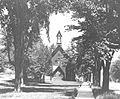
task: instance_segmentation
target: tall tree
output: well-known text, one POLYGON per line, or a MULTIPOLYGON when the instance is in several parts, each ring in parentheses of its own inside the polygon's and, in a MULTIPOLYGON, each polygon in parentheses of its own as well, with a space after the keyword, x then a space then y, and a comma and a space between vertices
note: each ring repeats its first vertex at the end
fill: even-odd
POLYGON ((50 14, 52 10, 50 9, 52 8, 48 1, 46 0, 1 0, 0 3, 0 20, 2 27, 4 30, 4 35, 6 39, 6 49, 8 53, 9 60, 11 63, 11 64, 15 66, 15 89, 16 91, 20 91, 22 74, 24 61, 27 54, 27 50, 32 47, 33 42, 37 40, 39 38, 40 28, 45 28, 48 35, 49 29, 49 14, 50 14), (10 53, 11 53, 11 49, 14 51, 13 60, 12 59, 10 53))
MULTIPOLYGON (((101 87, 105 90, 108 90, 109 88, 109 68, 111 63, 112 57, 114 53, 114 49, 118 49, 119 47, 119 33, 117 27, 119 27, 119 24, 116 24, 116 20, 120 19, 119 18, 119 13, 117 13, 117 11, 112 9, 111 5, 117 5, 120 3, 117 1, 97 0, 96 1, 92 0, 83 0, 81 1, 77 1, 73 3, 73 8, 71 8, 73 11, 74 12, 73 17, 74 18, 77 20, 79 25, 75 26, 76 25, 72 25, 68 28, 78 30, 78 32, 83 32, 83 35, 76 38, 74 38, 74 40, 81 41, 84 47, 82 48, 86 50, 86 51, 91 48, 93 51, 95 58, 95 65, 97 70, 99 62, 98 60, 104 60, 103 71, 104 78, 103 79, 103 87, 101 87), (86 21, 82 21, 80 20, 82 18, 86 21), (114 35, 115 34, 117 35, 114 35)), ((77 44, 80 45, 80 43, 77 44)))

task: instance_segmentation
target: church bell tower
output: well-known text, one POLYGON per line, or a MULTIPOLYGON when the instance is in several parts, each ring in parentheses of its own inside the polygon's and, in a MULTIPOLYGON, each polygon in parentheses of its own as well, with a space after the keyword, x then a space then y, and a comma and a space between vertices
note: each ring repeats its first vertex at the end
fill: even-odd
POLYGON ((62 41, 61 40, 62 36, 60 31, 59 30, 56 36, 57 38, 57 46, 61 46, 62 45, 62 41))

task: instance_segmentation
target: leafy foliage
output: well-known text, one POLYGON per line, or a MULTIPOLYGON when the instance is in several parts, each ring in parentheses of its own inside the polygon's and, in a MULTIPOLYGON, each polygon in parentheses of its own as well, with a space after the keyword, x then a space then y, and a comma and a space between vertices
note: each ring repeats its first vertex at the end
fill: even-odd
POLYGON ((33 71, 33 75, 34 74, 38 72, 40 72, 42 74, 48 74, 48 73, 51 69, 51 64, 50 66, 51 63, 50 58, 51 52, 50 48, 49 48, 46 46, 40 41, 36 43, 32 46, 34 46, 32 50, 29 51, 30 62, 30 66, 29 69, 32 73, 33 71))
MULTIPOLYGON (((108 2, 106 3, 101 1, 83 0, 82 2, 78 1, 77 1, 73 4, 74 6, 72 7, 73 13, 73 18, 78 21, 78 25, 73 25, 69 26, 69 29, 72 30, 78 30, 79 33, 83 32, 82 36, 81 36, 74 38, 73 37, 73 41, 77 41, 78 48, 79 50, 81 46, 85 51, 92 49, 91 50, 93 53, 95 48, 96 49, 99 57, 103 57, 104 55, 104 59, 109 57, 109 52, 113 50, 111 49, 118 49, 119 47, 119 33, 116 31, 117 27, 115 23, 117 19, 119 19, 117 15, 111 8, 107 8, 107 4, 111 3, 112 2, 108 2), (83 20, 85 21, 80 21, 81 18, 85 19, 83 20)), ((77 52, 81 53, 82 49, 79 51, 77 52)))
POLYGON ((110 73, 111 78, 112 76, 113 81, 120 81, 120 60, 117 60, 111 64, 110 73))
MULTIPOLYGON (((100 0, 84 0, 80 1, 75 1, 71 9, 73 12, 73 14, 72 18, 77 21, 78 21, 78 25, 74 25, 68 26, 68 30, 78 30, 78 31, 80 34, 81 35, 73 39, 73 41, 76 42, 76 46, 78 54, 77 58, 78 68, 80 68, 84 65, 84 69, 92 65, 92 69, 95 77, 96 75, 97 77, 97 70, 101 70, 100 69, 102 65, 104 72, 103 84, 103 87, 106 91, 108 84, 109 86, 109 69, 114 52, 117 49, 119 49, 120 43, 119 44, 120 39, 119 32, 119 23, 116 23, 116 21, 120 18, 119 15, 119 11, 114 8, 116 8, 115 6, 119 5, 119 2, 115 0, 114 1, 108 0, 110 1, 100 0), (92 58, 91 55, 88 53, 92 53, 92 58), (102 62, 103 61, 106 63, 102 64, 102 62), (84 19, 82 22, 81 19, 84 19), (92 62, 89 61, 92 60, 92 62), (104 77, 105 75, 106 77, 106 78, 104 77), (89 58, 91 59, 88 59, 89 58)), ((96 81, 98 77, 97 78, 93 80, 96 81)))
POLYGON ((51 7, 48 5, 47 5, 46 1, 42 0, 38 1, 39 0, 31 0, 19 1, 12 0, 14 1, 8 0, 2 0, 0 1, 1 7, 1 23, 3 30, 4 28, 3 36, 4 34, 4 39, 6 42, 4 43, 6 47, 5 51, 6 50, 8 51, 9 57, 10 62, 12 62, 10 55, 11 51, 12 48, 13 50, 13 51, 20 47, 24 48, 23 49, 23 53, 26 53, 29 47, 30 48, 31 48, 34 41, 37 41, 38 37, 39 39, 40 28, 42 27, 46 29, 46 33, 48 34, 49 30, 49 15, 51 11, 51 7), (7 13, 7 14, 4 13, 8 12, 7 13))

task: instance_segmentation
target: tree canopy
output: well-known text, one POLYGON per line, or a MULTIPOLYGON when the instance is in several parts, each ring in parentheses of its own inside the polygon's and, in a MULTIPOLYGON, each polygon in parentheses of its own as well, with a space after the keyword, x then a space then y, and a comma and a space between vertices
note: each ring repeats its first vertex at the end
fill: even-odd
MULTIPOLYGON (((91 56, 87 53, 93 53, 91 54, 94 56, 89 59, 95 61, 91 63, 91 64, 94 69, 93 74, 94 72, 96 76, 97 75, 95 71, 100 69, 102 65, 102 67, 104 71, 103 75, 105 76, 105 75, 107 76, 103 78, 103 89, 108 89, 109 83, 109 70, 112 58, 114 53, 117 48, 118 50, 120 46, 119 40, 120 42, 119 29, 119 14, 118 5, 120 5, 120 2, 117 0, 83 0, 81 1, 75 1, 72 5, 71 9, 73 12, 73 16, 71 17, 77 21, 78 21, 78 25, 71 25, 69 26, 69 30, 78 30, 78 31, 80 34, 80 36, 73 38, 73 41, 75 41, 77 45, 76 48, 77 48, 78 56, 77 58, 78 68, 84 63, 85 65, 86 57, 85 59, 86 55, 91 56), (83 17, 84 21, 79 20, 83 17), (83 33, 81 36, 81 31, 83 33)), ((93 80, 96 81, 98 77, 97 78, 93 80)))

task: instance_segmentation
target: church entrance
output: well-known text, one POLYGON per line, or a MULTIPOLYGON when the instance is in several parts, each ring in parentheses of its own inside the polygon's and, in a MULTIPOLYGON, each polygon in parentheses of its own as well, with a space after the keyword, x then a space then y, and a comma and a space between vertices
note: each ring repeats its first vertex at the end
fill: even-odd
POLYGON ((60 79, 64 79, 65 75, 62 69, 58 66, 57 68, 52 74, 53 77, 56 77, 60 79))

